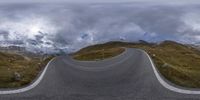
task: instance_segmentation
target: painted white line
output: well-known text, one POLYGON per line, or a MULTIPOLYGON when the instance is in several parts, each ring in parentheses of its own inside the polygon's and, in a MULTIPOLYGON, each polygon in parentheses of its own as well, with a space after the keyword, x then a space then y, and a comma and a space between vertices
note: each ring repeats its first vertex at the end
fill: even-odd
POLYGON ((147 56, 149 59, 151 63, 151 65, 155 74, 157 78, 160 83, 161 84, 166 88, 172 91, 185 94, 200 94, 200 91, 191 90, 181 89, 173 86, 164 81, 165 80, 161 77, 156 68, 154 65, 154 64, 151 58, 148 54, 147 52, 146 54, 146 52, 142 50, 147 56))
POLYGON ((41 74, 35 82, 26 87, 14 90, 10 90, 0 91, 0 94, 13 94, 25 92, 30 90, 34 88, 40 83, 44 76, 48 68, 48 67, 50 64, 55 58, 54 58, 52 59, 51 59, 45 67, 45 68, 41 74))

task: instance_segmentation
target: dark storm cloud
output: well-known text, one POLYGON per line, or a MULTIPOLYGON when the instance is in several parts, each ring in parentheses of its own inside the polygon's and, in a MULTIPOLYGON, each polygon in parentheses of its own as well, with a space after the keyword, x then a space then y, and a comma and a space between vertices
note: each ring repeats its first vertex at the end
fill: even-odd
POLYGON ((0 37, 3 36, 5 41, 21 41, 23 45, 30 49, 34 47, 34 50, 41 50, 43 51, 45 47, 51 52, 58 49, 73 50, 77 50, 85 46, 92 44, 114 40, 138 41, 142 39, 149 41, 160 41, 168 39, 183 42, 191 43, 200 41, 200 19, 199 21, 200 13, 199 11, 200 7, 199 5, 175 5, 150 5, 138 3, 127 4, 125 3, 116 3, 114 4, 111 3, 107 4, 41 4, 11 4, 1 5, 0 16, 0 30, 5 30, 6 34, 0 31, 0 37))

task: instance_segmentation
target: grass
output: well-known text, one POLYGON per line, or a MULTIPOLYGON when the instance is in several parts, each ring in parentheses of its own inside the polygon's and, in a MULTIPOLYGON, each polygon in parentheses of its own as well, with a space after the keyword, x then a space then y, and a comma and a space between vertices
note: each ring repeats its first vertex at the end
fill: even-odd
POLYGON ((89 61, 94 60, 103 60, 104 58, 108 58, 116 56, 120 54, 126 50, 123 48, 110 48, 105 50, 103 49, 97 50, 89 52, 81 53, 77 53, 74 57, 74 59, 81 60, 85 60, 89 61))
MULTIPOLYGON (((93 59, 93 56, 100 56, 102 54, 100 53, 95 53, 100 50, 104 49, 104 52, 110 51, 110 49, 115 48, 124 47, 135 48, 139 48, 145 50, 152 58, 157 68, 164 77, 173 83, 184 87, 195 88, 200 88, 200 51, 194 48, 181 44, 171 41, 166 41, 159 44, 139 43, 135 43, 115 42, 111 42, 103 44, 100 44, 92 46, 87 47, 82 49, 76 53, 73 54, 74 58, 80 60, 97 60, 95 58, 93 59), (76 58, 78 57, 77 56, 81 55, 81 57, 76 58), (90 59, 87 58, 89 57, 90 59)), ((115 53, 116 54, 112 56, 114 56, 117 54, 115 53)))
POLYGON ((35 79, 38 74, 50 60, 53 57, 48 57, 44 59, 41 58, 43 57, 29 57, 27 56, 14 53, 4 52, 0 52, 0 88, 14 88, 23 86, 29 84, 35 79), (20 75, 20 79, 16 79, 16 77, 15 73, 16 73, 20 75))

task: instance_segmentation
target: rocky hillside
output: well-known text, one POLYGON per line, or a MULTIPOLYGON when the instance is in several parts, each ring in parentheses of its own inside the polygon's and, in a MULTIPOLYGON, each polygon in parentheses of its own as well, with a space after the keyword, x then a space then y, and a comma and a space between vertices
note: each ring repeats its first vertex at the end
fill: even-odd
MULTIPOLYGON (((42 70, 52 57, 53 56, 39 56, 35 54, 27 55, 24 53, 15 52, 12 50, 16 50, 16 48, 12 49, 9 49, 9 51, 3 51, 1 47, 2 52, 1 50, 0 53, 0 88, 9 88, 20 87, 28 84, 33 81, 41 70, 42 70)), ((8 49, 7 47, 6 49, 8 49)))

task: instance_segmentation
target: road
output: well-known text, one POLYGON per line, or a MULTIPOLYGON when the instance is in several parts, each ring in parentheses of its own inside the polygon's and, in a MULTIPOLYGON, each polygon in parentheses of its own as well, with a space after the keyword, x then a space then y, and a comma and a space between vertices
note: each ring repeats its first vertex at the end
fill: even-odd
MULTIPOLYGON (((20 93, 0 94, 0 100, 200 100, 200 94, 187 94, 178 92, 172 89, 168 89, 158 78, 155 73, 154 65, 152 67, 152 63, 148 56, 144 51, 136 49, 126 49, 126 51, 120 55, 112 58, 100 61, 92 61, 94 62, 86 61, 77 61, 67 56, 61 56, 56 58, 49 63, 43 76, 36 86, 30 89, 20 93)), ((173 89, 177 87, 172 86, 173 89)))

